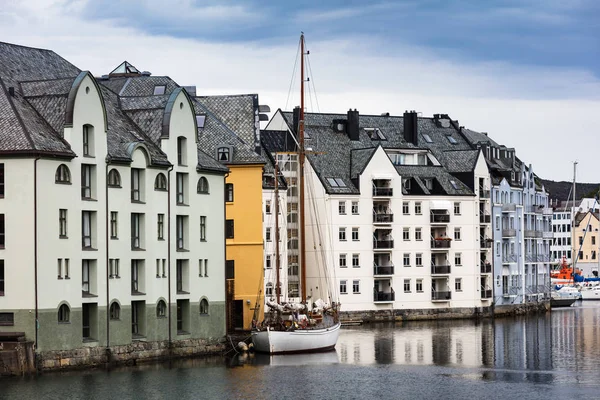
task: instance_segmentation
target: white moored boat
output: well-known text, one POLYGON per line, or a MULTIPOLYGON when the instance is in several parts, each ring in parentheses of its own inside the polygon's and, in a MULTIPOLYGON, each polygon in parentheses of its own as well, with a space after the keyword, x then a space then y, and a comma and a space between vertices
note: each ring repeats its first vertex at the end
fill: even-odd
POLYGON ((295 353, 328 351, 334 349, 339 335, 340 322, 330 327, 321 329, 299 329, 291 331, 279 331, 268 328, 265 330, 252 332, 252 339, 256 351, 273 354, 295 353))
POLYGON ((588 287, 583 287, 581 290, 581 295, 583 300, 600 300, 600 286, 586 286, 588 287))

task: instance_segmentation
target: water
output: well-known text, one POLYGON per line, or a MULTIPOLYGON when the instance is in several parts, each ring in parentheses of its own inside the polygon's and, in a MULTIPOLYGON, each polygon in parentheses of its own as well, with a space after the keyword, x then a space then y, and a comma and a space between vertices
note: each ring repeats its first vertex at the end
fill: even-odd
POLYGON ((0 378, 0 398, 15 399, 197 399, 309 399, 370 399, 374 398, 407 399, 600 399, 600 304, 587 304, 573 308, 559 309, 545 315, 500 319, 479 322, 467 321, 412 322, 401 324, 385 324, 343 329, 335 352, 311 355, 238 357, 225 361, 221 358, 177 361, 171 364, 157 364, 104 371, 50 373, 34 378, 0 378))

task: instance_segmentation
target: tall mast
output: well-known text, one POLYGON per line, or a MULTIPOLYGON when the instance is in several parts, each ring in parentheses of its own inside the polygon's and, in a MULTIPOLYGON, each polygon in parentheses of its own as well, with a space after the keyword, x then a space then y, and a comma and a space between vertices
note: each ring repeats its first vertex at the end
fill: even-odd
POLYGON ((572 190, 573 194, 573 202, 571 210, 571 231, 572 253, 572 276, 573 280, 575 271, 577 258, 579 249, 576 244, 575 227, 575 219, 576 211, 575 213, 576 201, 576 172, 577 160, 573 164, 573 186, 572 190))
POLYGON ((302 31, 300 39, 301 55, 300 101, 299 120, 298 134, 299 138, 299 193, 300 199, 299 203, 300 223, 300 252, 301 294, 302 302, 306 303, 306 272, 305 253, 306 249, 305 242, 305 206, 304 169, 305 154, 304 141, 304 57, 305 53, 304 44, 304 35, 302 31))
POLYGON ((276 298, 277 304, 280 304, 281 291, 280 282, 280 252, 279 243, 280 239, 279 226, 279 191, 278 182, 278 163, 276 160, 275 165, 275 232, 276 266, 276 298))

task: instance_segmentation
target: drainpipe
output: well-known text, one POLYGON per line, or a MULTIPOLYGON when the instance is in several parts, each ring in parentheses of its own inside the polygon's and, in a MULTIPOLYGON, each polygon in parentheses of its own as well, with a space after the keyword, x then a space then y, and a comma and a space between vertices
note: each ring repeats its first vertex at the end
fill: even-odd
POLYGON ((34 161, 34 281, 35 303, 35 354, 37 359, 38 340, 39 330, 39 319, 38 296, 38 249, 37 230, 38 226, 37 219, 37 162, 42 157, 37 156, 34 161))
POLYGON ((168 199, 167 203, 167 228, 168 232, 167 236, 167 242, 168 250, 167 254, 168 258, 167 262, 168 268, 168 333, 169 352, 169 356, 171 355, 172 335, 172 330, 171 323, 172 319, 171 314, 171 185, 170 174, 174 167, 173 164, 168 170, 168 176, 167 195, 168 199))
MULTIPOLYGON (((230 326, 231 315, 231 311, 230 307, 232 306, 228 300, 227 270, 227 250, 225 233, 223 237, 224 255, 224 267, 225 297, 226 308, 225 312, 226 316, 225 327, 225 332, 227 336, 229 332, 229 329, 233 330, 233 326, 230 326)), ((223 189, 223 197, 222 195, 223 203, 223 212, 224 220, 223 218, 224 228, 227 219, 226 212, 226 199, 224 195, 226 188, 226 180, 229 175, 229 171, 224 175, 223 180, 224 184, 223 189)), ((234 281, 234 296, 235 294, 235 279, 234 281)))
POLYGON ((109 239, 109 225, 110 215, 109 211, 108 182, 108 173, 109 165, 111 161, 111 157, 109 155, 106 157, 105 172, 105 229, 106 251, 105 257, 106 259, 106 305, 107 309, 106 320, 106 349, 108 354, 110 343, 110 303, 109 268, 109 239))

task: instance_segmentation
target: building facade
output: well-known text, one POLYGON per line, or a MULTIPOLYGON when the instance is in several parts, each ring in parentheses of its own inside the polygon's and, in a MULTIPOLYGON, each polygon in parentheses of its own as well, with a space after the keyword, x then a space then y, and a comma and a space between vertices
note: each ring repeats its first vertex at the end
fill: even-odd
POLYGON ((573 247, 573 253, 575 256, 575 265, 577 269, 581 270, 583 277, 598 277, 600 269, 600 261, 599 257, 600 249, 600 239, 599 230, 600 226, 599 219, 599 213, 590 211, 575 214, 574 225, 574 234, 575 244, 573 247))

